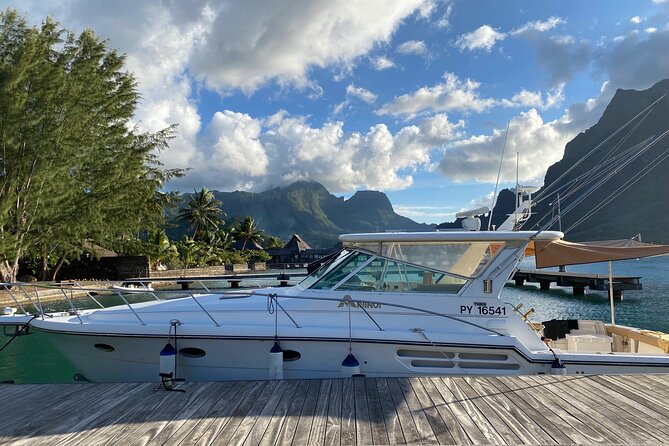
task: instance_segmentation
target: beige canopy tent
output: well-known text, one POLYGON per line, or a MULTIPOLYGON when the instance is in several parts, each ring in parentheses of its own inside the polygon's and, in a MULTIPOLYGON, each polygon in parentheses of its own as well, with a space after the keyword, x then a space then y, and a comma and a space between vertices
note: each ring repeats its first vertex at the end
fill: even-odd
MULTIPOLYGON (((528 245, 525 254, 535 256, 536 267, 541 268, 602 262, 609 262, 609 295, 611 310, 611 324, 615 326, 615 315, 613 297, 613 276, 611 262, 615 260, 631 259, 669 254, 669 245, 656 245, 637 241, 632 239, 614 240, 581 243, 569 242, 564 240, 548 241, 534 241, 528 245)), ((660 348, 667 348, 664 344, 660 348)))
POLYGON ((592 263, 648 257, 669 254, 669 245, 658 245, 641 242, 631 239, 627 240, 614 240, 577 243, 563 240, 551 241, 535 241, 534 246, 530 245, 526 251, 526 255, 531 255, 529 251, 534 251, 536 267, 541 268, 592 263))

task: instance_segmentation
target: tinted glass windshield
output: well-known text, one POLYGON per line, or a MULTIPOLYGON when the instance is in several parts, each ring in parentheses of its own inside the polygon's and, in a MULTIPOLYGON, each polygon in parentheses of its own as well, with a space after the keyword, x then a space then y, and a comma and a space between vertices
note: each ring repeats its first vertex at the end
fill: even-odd
POLYGON ((354 242, 349 244, 352 247, 360 248, 388 258, 421 266, 427 269, 432 269, 450 273, 465 277, 476 277, 490 261, 496 252, 505 245, 499 242, 432 242, 428 243, 414 242, 382 242, 376 243, 354 242))
POLYGON ((357 252, 349 252, 305 280, 302 284, 313 289, 331 289, 351 291, 371 291, 440 293, 455 294, 466 284, 467 280, 417 266, 375 256, 369 253, 357 252))

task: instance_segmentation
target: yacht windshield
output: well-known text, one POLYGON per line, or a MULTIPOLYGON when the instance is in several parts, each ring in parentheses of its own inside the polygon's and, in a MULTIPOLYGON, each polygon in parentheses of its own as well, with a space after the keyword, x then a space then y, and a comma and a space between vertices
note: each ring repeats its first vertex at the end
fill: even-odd
POLYGON ((308 276, 299 284, 305 288, 310 288, 314 283, 318 281, 327 274, 335 269, 343 262, 354 254, 349 250, 342 250, 338 255, 334 256, 330 260, 323 264, 315 271, 308 276))
POLYGON ((445 273, 393 260, 375 256, 369 253, 361 252, 353 252, 344 257, 336 264, 332 264, 316 277, 310 278, 310 288, 319 290, 332 289, 350 291, 371 291, 440 293, 455 294, 467 283, 467 279, 451 276, 445 273))
POLYGON ((485 242, 432 242, 428 243, 412 242, 352 242, 350 246, 368 251, 390 259, 422 266, 430 270, 442 271, 456 275, 471 278, 478 276, 489 263, 493 257, 505 244, 498 242, 485 242))

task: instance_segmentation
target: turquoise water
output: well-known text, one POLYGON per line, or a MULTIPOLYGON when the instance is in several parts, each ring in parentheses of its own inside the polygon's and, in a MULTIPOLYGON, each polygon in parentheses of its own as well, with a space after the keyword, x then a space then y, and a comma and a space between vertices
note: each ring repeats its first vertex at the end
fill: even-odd
MULTIPOLYGON (((614 275, 642 275, 643 291, 626 291, 623 301, 615 301, 616 320, 618 324, 669 332, 669 256, 616 262, 612 265, 614 275)), ((549 292, 539 290, 537 285, 529 285, 517 287, 510 282, 503 291, 501 299, 514 305, 523 304, 523 311, 532 308, 536 309, 531 320, 540 321, 552 319, 593 319, 610 322, 610 306, 607 293, 587 291, 586 296, 573 296, 570 288, 552 288, 549 292)), ((11 380, 21 383, 48 383, 71 382, 75 371, 65 358, 52 347, 41 333, 31 333, 30 335, 18 337, 4 351, 0 352, 0 381, 11 380)), ((568 267, 569 271, 589 272, 608 275, 608 266, 603 264, 568 267)), ((521 267, 529 269, 533 268, 532 259, 526 259, 521 267)), ((51 304, 51 310, 62 309, 62 304, 51 304)), ((10 337, 0 337, 0 346, 4 344, 10 337)))

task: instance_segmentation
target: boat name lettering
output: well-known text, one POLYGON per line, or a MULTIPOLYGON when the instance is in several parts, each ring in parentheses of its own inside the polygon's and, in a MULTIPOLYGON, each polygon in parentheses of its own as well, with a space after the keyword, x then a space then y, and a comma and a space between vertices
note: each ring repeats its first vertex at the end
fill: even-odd
POLYGON ((506 316, 506 308, 502 306, 489 306, 485 305, 481 306, 473 305, 470 306, 466 305, 460 305, 460 314, 492 315, 506 316))
POLYGON ((382 304, 373 302, 361 301, 352 301, 354 300, 344 298, 339 302, 338 307, 350 306, 354 308, 381 308, 382 304))

